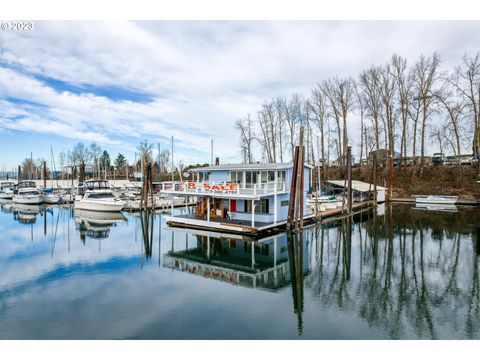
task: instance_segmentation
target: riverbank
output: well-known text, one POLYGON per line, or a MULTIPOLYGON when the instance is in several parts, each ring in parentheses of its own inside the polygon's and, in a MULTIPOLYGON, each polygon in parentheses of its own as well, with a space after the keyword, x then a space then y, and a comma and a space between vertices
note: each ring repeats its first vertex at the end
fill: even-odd
MULTIPOLYGON (((410 167, 400 167, 394 169, 393 193, 393 197, 398 198, 407 198, 413 195, 454 195, 466 200, 480 200, 480 183, 478 183, 478 172, 476 168, 469 166, 425 166, 423 169, 410 167)), ((371 168, 365 166, 352 169, 352 179, 371 182, 371 168)), ((379 169, 377 176, 377 185, 388 187, 388 169, 379 169)), ((329 169, 328 174, 328 179, 343 179, 345 173, 343 168, 338 167, 329 169)))

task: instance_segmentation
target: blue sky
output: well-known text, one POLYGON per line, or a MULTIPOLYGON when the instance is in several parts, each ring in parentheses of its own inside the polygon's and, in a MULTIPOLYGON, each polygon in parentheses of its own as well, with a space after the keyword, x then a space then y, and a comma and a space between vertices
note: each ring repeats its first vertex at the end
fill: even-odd
MULTIPOLYGON (((144 138, 170 148, 170 138, 174 135, 176 159, 185 163, 210 162, 210 138, 215 140, 215 154, 224 162, 240 162, 237 136, 234 129, 235 120, 249 113, 255 114, 264 100, 299 92, 307 96, 316 83, 330 76, 356 76, 359 71, 373 64, 380 64, 397 51, 412 62, 420 55, 440 51, 444 68, 458 64, 465 52, 479 52, 480 36, 480 22, 256 22, 160 21, 138 22, 82 22, 36 21, 34 32, 0 31, 0 169, 15 166, 32 152, 34 158, 50 158, 50 145, 56 153, 70 149, 79 141, 87 144, 94 142, 110 152, 112 159, 121 151, 132 161, 136 147, 144 138)), ((350 119, 350 136, 355 148, 358 136, 358 123, 355 113, 350 119)))

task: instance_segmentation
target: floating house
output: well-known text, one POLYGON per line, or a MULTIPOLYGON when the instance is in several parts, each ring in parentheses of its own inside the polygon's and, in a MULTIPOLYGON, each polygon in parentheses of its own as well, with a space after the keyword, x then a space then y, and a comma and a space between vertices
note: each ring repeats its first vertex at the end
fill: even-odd
MULTIPOLYGON (((197 197, 197 202, 193 213, 174 215, 172 201, 172 215, 166 219, 168 225, 174 226, 213 230, 231 233, 255 234, 283 226, 287 223, 290 194, 290 189, 293 167, 293 163, 274 163, 258 164, 234 164, 218 165, 191 169, 193 179, 163 192, 172 196, 197 197)), ((311 165, 305 164, 304 169, 304 220, 315 216, 307 206, 306 201, 311 169, 311 165)))

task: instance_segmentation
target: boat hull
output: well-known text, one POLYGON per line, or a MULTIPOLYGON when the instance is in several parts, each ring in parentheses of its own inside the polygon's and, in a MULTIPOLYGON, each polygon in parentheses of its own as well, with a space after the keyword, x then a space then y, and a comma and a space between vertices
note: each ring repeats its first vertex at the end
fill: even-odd
POLYGON ((13 197, 13 201, 14 203, 23 204, 41 204, 43 203, 43 199, 42 196, 36 195, 23 196, 21 195, 14 195, 13 197))
POLYGON ((49 204, 56 204, 60 202, 60 197, 58 196, 48 196, 44 197, 44 203, 49 204))
POLYGON ((455 204, 457 200, 457 197, 417 197, 416 199, 416 203, 431 204, 455 204))
POLYGON ((116 212, 120 211, 125 207, 126 203, 123 201, 90 201, 87 199, 83 199, 75 202, 75 209, 92 211, 111 212, 116 212))
POLYGON ((13 197, 13 192, 11 193, 0 192, 0 199, 9 200, 11 200, 13 197))

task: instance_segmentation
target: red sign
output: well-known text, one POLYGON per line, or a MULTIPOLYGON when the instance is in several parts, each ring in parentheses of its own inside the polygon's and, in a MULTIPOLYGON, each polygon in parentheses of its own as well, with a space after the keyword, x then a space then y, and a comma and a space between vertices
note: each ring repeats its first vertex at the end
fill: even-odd
MULTIPOLYGON (((231 184, 215 185, 211 185, 207 183, 203 183, 201 189, 201 190, 205 191, 209 191, 213 192, 217 191, 226 192, 231 192, 235 191, 236 192, 238 188, 238 184, 231 184)), ((186 189, 191 190, 197 189, 197 184, 192 182, 188 182, 186 186, 186 189)))

